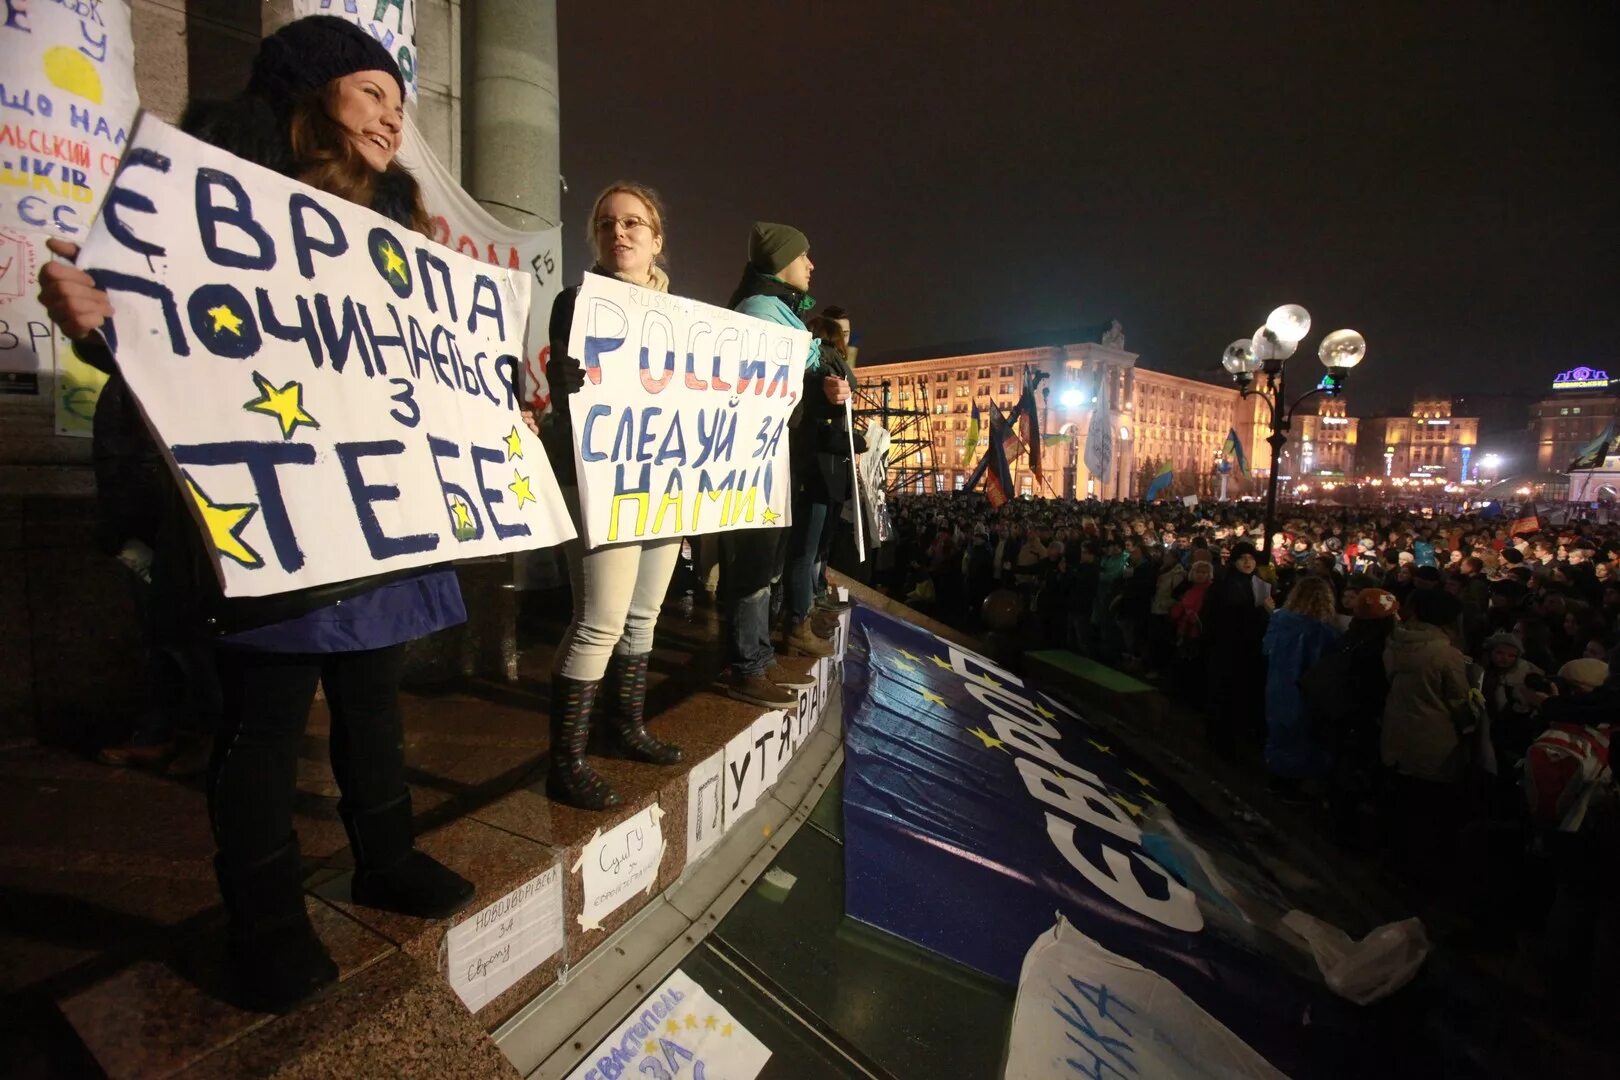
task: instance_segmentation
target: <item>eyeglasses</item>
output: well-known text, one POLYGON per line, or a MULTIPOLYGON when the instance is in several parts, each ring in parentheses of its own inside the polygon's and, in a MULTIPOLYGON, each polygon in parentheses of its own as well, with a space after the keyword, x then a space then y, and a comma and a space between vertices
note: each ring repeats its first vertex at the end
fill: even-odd
POLYGON ((595 220, 594 227, 597 232, 611 232, 622 226, 627 233, 643 227, 652 228, 651 223, 638 216, 630 215, 618 218, 610 217, 602 217, 595 220))

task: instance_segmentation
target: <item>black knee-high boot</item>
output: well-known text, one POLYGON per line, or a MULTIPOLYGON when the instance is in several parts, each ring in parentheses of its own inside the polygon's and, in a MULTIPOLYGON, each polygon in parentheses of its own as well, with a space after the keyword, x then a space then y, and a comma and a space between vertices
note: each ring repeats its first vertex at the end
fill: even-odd
POLYGON ((644 727, 648 672, 650 653, 635 655, 614 654, 610 658, 604 683, 606 723, 603 729, 604 748, 615 756, 660 765, 673 765, 683 760, 680 748, 657 739, 644 727))
POLYGON ((445 918, 466 907, 476 892, 471 883, 415 847, 409 792, 382 806, 361 811, 340 807, 339 812, 352 845, 356 865, 351 894, 355 903, 421 918, 445 918))
POLYGON ((582 681, 553 675, 550 717, 550 765, 546 782, 547 793, 550 798, 574 807, 590 810, 605 810, 620 804, 621 798, 586 762, 585 755, 590 733, 591 716, 600 683, 596 681, 582 681))
POLYGON ((295 837, 266 857, 245 862, 222 850, 214 859, 221 894, 230 918, 229 945, 233 973, 241 1004, 256 1011, 285 1013, 336 981, 339 970, 316 935, 308 918, 302 882, 302 862, 295 837))

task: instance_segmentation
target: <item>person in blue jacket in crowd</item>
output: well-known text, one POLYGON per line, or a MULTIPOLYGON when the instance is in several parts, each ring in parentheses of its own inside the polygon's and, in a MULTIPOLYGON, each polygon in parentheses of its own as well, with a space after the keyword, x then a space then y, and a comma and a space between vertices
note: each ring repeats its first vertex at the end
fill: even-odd
POLYGON ((1273 614, 1266 627, 1263 648, 1267 661, 1265 697, 1267 733, 1264 756, 1272 792, 1285 799, 1299 799, 1301 781, 1323 777, 1332 765, 1326 745, 1313 734, 1299 679, 1318 662, 1340 636, 1336 620, 1336 602, 1331 586, 1324 578, 1309 576, 1300 578, 1291 589, 1284 607, 1273 614))
MULTIPOLYGON (((423 918, 445 918, 468 904, 475 891, 469 882, 414 847, 411 797, 404 778, 404 741, 398 691, 408 642, 466 620, 456 575, 445 569, 415 570, 265 597, 225 599, 179 488, 170 479, 152 570, 155 605, 174 623, 206 628, 213 636, 223 706, 207 777, 208 806, 216 845, 215 870, 229 917, 229 946, 240 1003, 259 1010, 286 1011, 337 980, 337 969, 306 915, 303 865, 292 821, 298 754, 317 684, 323 686, 330 711, 330 763, 342 794, 338 809, 354 851, 353 898, 356 903, 423 918)), ((261 42, 244 92, 230 102, 192 103, 181 126, 203 141, 389 217, 400 225, 429 235, 429 222, 416 181, 396 161, 404 124, 402 77, 393 58, 371 35, 337 16, 312 16, 292 22, 261 42)), ((82 358, 116 377, 116 362, 97 331, 115 311, 89 275, 65 260, 41 270, 40 300, 82 358)), ((97 422, 97 441, 125 453, 151 440, 133 409, 97 422)), ((51 250, 69 261, 77 256, 76 246, 52 240, 51 250)))
MULTIPOLYGON (((768 708, 792 708, 796 703, 795 678, 777 662, 769 633, 772 581, 783 573, 790 531, 778 525, 721 533, 721 591, 729 667, 724 686, 731 697, 768 708)), ((810 242, 802 230, 779 223, 756 222, 751 231, 748 262, 728 305, 738 312, 799 330, 806 329, 803 317, 816 303, 808 293, 814 266, 809 256, 810 242)), ((817 388, 829 404, 841 408, 849 395, 849 382, 824 370, 817 339, 811 338, 806 367, 805 393, 817 388)), ((831 655, 823 639, 794 636, 785 647, 816 655, 831 655)), ((802 591, 810 589, 807 571, 802 591)))

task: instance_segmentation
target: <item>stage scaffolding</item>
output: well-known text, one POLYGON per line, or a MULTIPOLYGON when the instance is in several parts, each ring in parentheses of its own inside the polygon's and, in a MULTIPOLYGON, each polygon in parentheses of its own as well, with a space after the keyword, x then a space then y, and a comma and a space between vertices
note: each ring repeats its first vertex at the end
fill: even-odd
POLYGON ((855 415, 862 418, 873 417, 891 434, 888 475, 888 492, 935 493, 942 490, 934 462, 931 417, 932 402, 929 396, 930 383, 927 374, 886 377, 877 370, 868 373, 857 370, 856 374, 855 415), (909 403, 903 407, 899 402, 902 387, 911 390, 909 403))

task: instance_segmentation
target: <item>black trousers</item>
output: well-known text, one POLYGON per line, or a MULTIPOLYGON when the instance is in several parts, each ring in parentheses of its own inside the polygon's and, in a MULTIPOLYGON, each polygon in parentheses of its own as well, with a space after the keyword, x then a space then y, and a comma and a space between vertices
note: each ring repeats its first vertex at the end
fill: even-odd
POLYGON ((266 858, 291 839, 298 756, 317 682, 323 683, 331 715, 329 762, 342 793, 342 810, 375 810, 405 794, 402 724, 398 693, 406 647, 402 644, 370 651, 321 654, 287 654, 221 649, 217 655, 224 709, 209 764, 208 795, 211 825, 220 854, 229 862, 243 866, 266 858))

